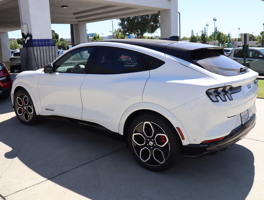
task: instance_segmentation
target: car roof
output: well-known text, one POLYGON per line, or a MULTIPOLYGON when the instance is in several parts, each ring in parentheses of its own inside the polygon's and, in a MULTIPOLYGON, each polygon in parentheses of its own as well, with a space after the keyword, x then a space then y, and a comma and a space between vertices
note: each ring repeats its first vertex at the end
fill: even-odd
POLYGON ((88 45, 89 46, 97 46, 99 42, 100 43, 102 44, 99 46, 104 46, 104 43, 112 43, 114 47, 115 46, 114 44, 120 43, 125 44, 132 45, 140 47, 144 47, 150 49, 179 58, 192 63, 196 63, 197 62, 193 60, 191 55, 194 51, 196 55, 199 50, 198 54, 205 50, 208 52, 208 50, 212 52, 213 51, 218 53, 219 54, 224 55, 223 48, 217 46, 205 44, 188 42, 176 41, 170 40, 148 39, 109 39, 111 40, 107 40, 95 41, 78 45, 72 48, 71 50, 84 47, 88 45))
POLYGON ((170 47, 176 49, 181 49, 186 51, 191 50, 205 48, 217 48, 219 49, 220 47, 205 44, 188 42, 176 41, 169 40, 149 39, 113 39, 109 40, 104 40, 100 42, 115 42, 128 44, 140 46, 156 50, 162 51, 163 48, 170 47))
POLYGON ((202 49, 210 49, 216 51, 217 51, 221 54, 223 54, 223 48, 211 45, 203 44, 199 43, 185 42, 168 40, 148 39, 113 39, 109 40, 104 40, 99 42, 119 43, 128 44, 147 48, 161 52, 170 55, 177 57, 190 62, 193 62, 190 55, 192 51, 202 49))

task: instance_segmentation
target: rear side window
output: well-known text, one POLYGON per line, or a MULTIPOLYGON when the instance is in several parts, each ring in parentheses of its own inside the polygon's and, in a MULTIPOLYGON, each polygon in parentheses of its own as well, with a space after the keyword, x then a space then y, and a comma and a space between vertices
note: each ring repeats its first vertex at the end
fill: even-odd
POLYGON ((125 49, 112 47, 98 47, 98 51, 95 65, 95 69, 94 73, 97 74, 117 74, 128 73, 144 71, 151 69, 155 69, 165 63, 164 62, 150 56, 137 52, 125 49))
POLYGON ((235 50, 234 53, 234 57, 244 58, 243 57, 243 51, 241 50, 235 50))
POLYGON ((248 58, 259 58, 260 52, 259 52, 255 50, 249 50, 248 54, 248 58))
POLYGON ((191 57, 198 65, 211 72, 217 74, 225 76, 233 76, 241 74, 241 68, 243 68, 243 66, 237 62, 221 54, 220 51, 207 49, 201 49, 191 52, 191 57))

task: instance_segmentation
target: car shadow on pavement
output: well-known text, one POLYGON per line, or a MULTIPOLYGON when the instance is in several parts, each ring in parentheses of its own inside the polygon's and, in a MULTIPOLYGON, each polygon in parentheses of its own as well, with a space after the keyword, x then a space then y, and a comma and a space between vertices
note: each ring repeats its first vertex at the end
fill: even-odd
MULTIPOLYGON (((189 199, 207 199, 222 200, 245 199, 250 191, 253 184, 255 174, 254 163, 254 156, 250 150, 242 146, 237 144, 230 148, 213 156, 207 156, 196 159, 183 159, 180 163, 176 164, 169 170, 161 173, 157 173, 146 170, 138 165, 134 160, 124 142, 107 136, 97 131, 92 131, 85 128, 45 120, 33 126, 22 125, 14 115, 6 120, 2 120, 0 127, 0 141, 5 145, 1 152, 0 161, 9 162, 0 169, 1 181, 5 182, 0 184, 9 186, 2 189, 1 194, 6 197, 29 191, 35 187, 41 187, 41 184, 51 181, 78 194, 91 199, 189 199), (17 165, 12 167, 16 172, 11 171, 10 166, 14 165, 16 159, 20 159, 17 165), (17 180, 11 183, 12 175, 17 180), (35 172, 32 176, 31 169, 35 172), (24 167, 20 167, 22 161, 24 167), (14 163, 10 162, 14 159, 14 163)), ((51 189, 46 185, 43 189, 43 195, 51 189)), ((42 189, 37 189, 38 193, 42 193, 42 189)))

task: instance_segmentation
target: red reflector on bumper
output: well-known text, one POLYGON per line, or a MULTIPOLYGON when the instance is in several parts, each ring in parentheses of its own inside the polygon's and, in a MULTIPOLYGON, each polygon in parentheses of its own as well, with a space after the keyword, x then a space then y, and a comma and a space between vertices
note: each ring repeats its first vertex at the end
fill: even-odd
POLYGON ((208 143, 220 141, 224 139, 226 137, 223 137, 219 138, 210 140, 206 140, 201 143, 205 144, 203 143, 208 143))

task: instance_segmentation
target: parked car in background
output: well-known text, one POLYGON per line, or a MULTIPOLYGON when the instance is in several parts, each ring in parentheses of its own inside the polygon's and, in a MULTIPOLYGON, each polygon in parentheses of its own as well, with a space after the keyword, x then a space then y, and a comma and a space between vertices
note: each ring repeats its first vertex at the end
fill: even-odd
POLYGON ((10 72, 12 73, 17 72, 21 72, 22 71, 21 64, 19 61, 18 63, 16 63, 12 65, 10 65, 10 72))
POLYGON ((19 72, 21 72, 21 62, 20 53, 19 51, 15 51, 14 53, 13 51, 13 54, 10 58, 10 72, 13 73, 16 71, 19 72))
POLYGON ((10 52, 10 56, 11 58, 16 51, 17 53, 17 50, 11 50, 10 52))
MULTIPOLYGON (((258 47, 249 47, 249 51, 247 52, 246 61, 247 62, 250 64, 250 68, 260 74, 264 74, 264 48, 258 47)), ((244 61, 244 56, 242 47, 238 47, 240 48, 236 48, 232 49, 231 53, 229 57, 230 58, 242 64, 244 61)))
POLYGON ((0 98, 7 98, 10 96, 11 86, 12 88, 12 83, 10 75, 3 62, 0 61, 0 98))
POLYGON ((171 167, 175 160, 179 160, 183 155, 191 157, 199 157, 206 154, 213 154, 219 151, 224 150, 246 136, 249 131, 255 126, 256 112, 255 102, 258 89, 257 82, 257 73, 224 56, 222 48, 210 45, 164 40, 130 40, 114 40, 81 44, 69 50, 43 69, 23 72, 17 75, 14 81, 11 94, 12 102, 16 115, 21 122, 27 125, 35 124, 40 116, 56 118, 81 124, 103 127, 124 136, 133 156, 138 163, 149 170, 162 171, 171 167))
POLYGON ((224 48, 223 50, 225 55, 228 56, 230 56, 232 49, 233 48, 224 48))

